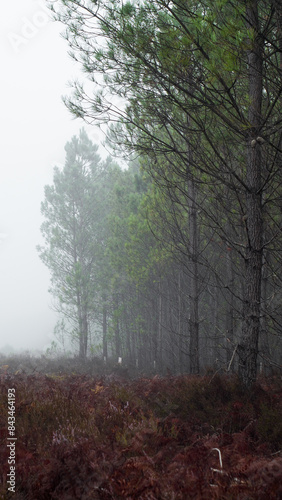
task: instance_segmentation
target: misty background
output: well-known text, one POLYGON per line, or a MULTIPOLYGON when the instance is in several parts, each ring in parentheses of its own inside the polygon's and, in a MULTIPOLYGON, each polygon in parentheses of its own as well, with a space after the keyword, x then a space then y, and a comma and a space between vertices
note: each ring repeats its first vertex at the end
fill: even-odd
MULTIPOLYGON (((16 0, 12 3, 3 3, 0 22, 1 30, 1 59, 2 63, 1 88, 1 154, 0 189, 0 352, 8 345, 17 350, 29 350, 46 348, 53 338, 53 330, 58 318, 56 314, 51 308, 52 298, 48 291, 50 280, 50 274, 38 257, 36 246, 42 242, 40 227, 43 220, 40 211, 40 205, 44 197, 44 185, 52 183, 53 167, 63 165, 65 158, 64 146, 85 124, 81 121, 73 119, 60 98, 70 92, 67 82, 77 77, 80 69, 70 58, 66 41, 61 37, 63 26, 51 20, 49 12, 44 1, 26 0, 16 0)), ((89 136, 94 143, 99 144, 100 140, 96 129, 92 127, 85 127, 89 136)))

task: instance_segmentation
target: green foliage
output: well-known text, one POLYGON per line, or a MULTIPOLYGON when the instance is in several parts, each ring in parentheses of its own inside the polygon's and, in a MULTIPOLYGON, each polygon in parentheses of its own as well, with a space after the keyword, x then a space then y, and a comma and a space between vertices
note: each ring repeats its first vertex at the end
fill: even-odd
MULTIPOLYGON (((163 345, 176 345, 181 353, 182 338, 186 349, 193 335, 189 324, 193 307, 190 289, 192 280, 199 290, 194 295, 199 303, 201 294, 209 298, 220 289, 221 298, 217 310, 218 316, 230 317, 229 303, 238 316, 236 329, 232 327, 232 345, 240 344, 241 359, 235 361, 247 386, 255 381, 259 338, 258 318, 268 314, 266 331, 272 331, 272 325, 276 324, 275 334, 279 336, 281 322, 272 298, 280 293, 275 277, 280 236, 281 214, 277 214, 277 201, 281 194, 280 144, 281 72, 281 9, 278 2, 231 2, 227 0, 181 1, 154 0, 149 2, 110 0, 103 2, 60 1, 52 8, 66 27, 66 36, 75 57, 96 86, 94 92, 87 94, 83 87, 75 82, 73 97, 65 100, 71 112, 92 122, 109 125, 108 141, 120 154, 142 156, 145 170, 152 179, 156 191, 150 189, 141 196, 134 192, 132 174, 118 173, 109 216, 110 234, 106 250, 109 265, 102 275, 107 277, 107 308, 113 320, 112 330, 116 343, 115 351, 124 351, 133 359, 139 353, 141 335, 130 335, 129 326, 138 332, 138 326, 128 311, 134 307, 136 317, 142 315, 151 339, 144 360, 151 363, 155 357, 163 364, 163 345), (266 300, 260 296, 262 275, 265 269, 268 277, 266 300), (181 271, 186 277, 179 299, 176 283, 181 271), (172 315, 163 323, 162 302, 172 315), (154 312, 145 315, 149 300, 154 304, 154 312), (192 211, 197 232, 192 231, 192 211), (114 290, 115 301, 109 299, 114 290), (176 299, 169 305, 172 295, 176 299)), ((206 337, 217 335, 209 329, 210 318, 214 317, 213 309, 208 300, 204 307, 205 319, 195 323, 199 329, 206 323, 206 337)), ((226 364, 225 339, 214 344, 213 351, 220 350, 226 364)), ((174 351, 172 364, 181 355, 174 351)), ((221 324, 222 333, 230 329, 221 324)), ((75 274, 69 285, 79 279, 75 274)), ((211 328, 218 333, 218 323, 211 328)), ((210 363, 215 359, 214 352, 210 356, 210 363)), ((60 242, 56 232, 54 241, 60 242)))
POLYGON ((42 203, 41 210, 45 220, 42 225, 41 229, 45 242, 45 246, 38 247, 40 257, 51 272, 51 292, 56 300, 55 307, 65 318, 64 330, 78 345, 81 358, 85 358, 87 353, 87 346, 93 326, 90 324, 96 322, 101 310, 94 306, 98 301, 102 290, 106 294, 106 287, 105 283, 107 276, 104 253, 108 234, 107 221, 107 202, 111 187, 109 179, 112 173, 118 168, 109 158, 103 163, 97 153, 98 147, 94 145, 82 128, 79 137, 73 137, 71 141, 65 145, 66 155, 65 167, 61 170, 55 167, 53 185, 45 187, 45 199, 42 203))

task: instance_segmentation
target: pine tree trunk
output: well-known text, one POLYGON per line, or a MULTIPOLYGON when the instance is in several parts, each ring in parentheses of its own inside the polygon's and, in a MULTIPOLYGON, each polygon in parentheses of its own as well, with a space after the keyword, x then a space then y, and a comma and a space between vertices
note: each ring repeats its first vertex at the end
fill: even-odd
POLYGON ((104 297, 103 312, 103 357, 104 361, 107 361, 108 354, 107 349, 107 308, 105 303, 105 299, 104 297))
MULTIPOLYGON (((246 222, 247 244, 245 259, 245 272, 243 313, 242 336, 238 351, 239 357, 239 374, 244 385, 249 389, 256 380, 257 366, 258 344, 260 332, 261 298, 261 293, 263 238, 262 205, 261 182, 261 150, 262 146, 256 139, 260 136, 262 93, 263 86, 262 79, 262 49, 260 39, 257 35, 254 41, 250 41, 251 48, 248 52, 249 94, 250 99, 249 116, 250 129, 247 139, 247 166, 246 179, 247 183, 246 204, 246 222)), ((248 24, 255 34, 259 32, 258 9, 257 0, 252 0, 247 3, 246 13, 248 24)))
MULTIPOLYGON (((226 323, 226 364, 228 368, 234 351, 234 311, 235 303, 233 289, 234 291, 234 272, 232 254, 232 250, 228 248, 227 251, 227 258, 226 269, 228 289, 227 294, 227 300, 226 323)), ((233 365, 230 367, 233 372, 233 365)))
POLYGON ((160 277, 159 286, 158 307, 158 345, 157 366, 159 372, 162 373, 163 371, 163 314, 162 293, 162 288, 161 279, 160 277))
POLYGON ((116 358, 122 357, 121 356, 121 341, 120 334, 119 315, 119 303, 118 296, 117 292, 114 296, 113 301, 114 305, 114 309, 116 316, 115 321, 114 336, 115 348, 115 352, 116 358))
POLYGON ((87 311, 82 308, 81 304, 79 299, 78 308, 78 312, 79 334, 79 356, 82 362, 84 362, 86 358, 87 351, 88 333, 88 324, 87 311))
POLYGON ((267 307, 267 296, 268 282, 267 261, 267 257, 265 254, 263 257, 262 281, 261 294, 261 331, 260 348, 262 352, 262 356, 263 360, 262 364, 265 375, 269 367, 270 353, 268 336, 267 327, 266 313, 267 307))
POLYGON ((183 290, 182 292, 181 273, 179 269, 178 274, 178 316, 177 320, 178 322, 177 326, 179 353, 179 370, 182 375, 184 370, 183 353, 183 322, 182 315, 183 317, 182 304, 182 296, 183 290))
POLYGON ((193 176, 188 174, 188 188, 189 210, 189 243, 190 275, 189 313, 190 346, 190 371, 193 375, 199 373, 199 315, 198 310, 199 306, 198 273, 198 232, 197 217, 196 194, 196 187, 193 178, 193 176))

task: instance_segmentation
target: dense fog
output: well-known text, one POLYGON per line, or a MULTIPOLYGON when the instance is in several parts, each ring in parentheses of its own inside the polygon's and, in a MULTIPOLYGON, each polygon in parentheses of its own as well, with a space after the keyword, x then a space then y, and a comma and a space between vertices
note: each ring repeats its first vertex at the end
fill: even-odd
MULTIPOLYGON (((67 52, 67 46, 60 34, 62 28, 48 18, 49 14, 44 2, 24 0, 19 0, 2 6, 1 25, 1 58, 4 68, 1 78, 1 132, 0 207, 0 301, 1 305, 0 324, 0 350, 8 345, 16 349, 35 349, 42 348, 50 342, 57 315, 50 308, 51 298, 48 293, 49 281, 49 273, 40 261, 35 246, 41 242, 40 226, 42 222, 40 206, 44 193, 44 185, 52 181, 54 165, 61 165, 64 160, 64 146, 67 140, 80 129, 82 123, 72 120, 60 97, 68 92, 67 82, 75 76, 76 69, 67 52)), ((91 129, 91 135, 96 142, 95 130, 91 129)))

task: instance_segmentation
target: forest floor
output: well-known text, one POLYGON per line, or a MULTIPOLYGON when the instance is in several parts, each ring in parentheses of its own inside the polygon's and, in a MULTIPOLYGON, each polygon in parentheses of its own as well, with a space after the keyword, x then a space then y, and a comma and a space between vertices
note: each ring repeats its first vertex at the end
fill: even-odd
POLYGON ((27 500, 71 499, 88 500, 96 499, 107 500, 187 500, 192 499, 207 500, 218 499, 223 500, 282 499, 282 385, 280 377, 259 380, 251 392, 244 391, 235 377, 213 375, 204 377, 179 376, 127 379, 117 376, 105 376, 10 373, 2 368, 0 402, 0 499, 27 500))

